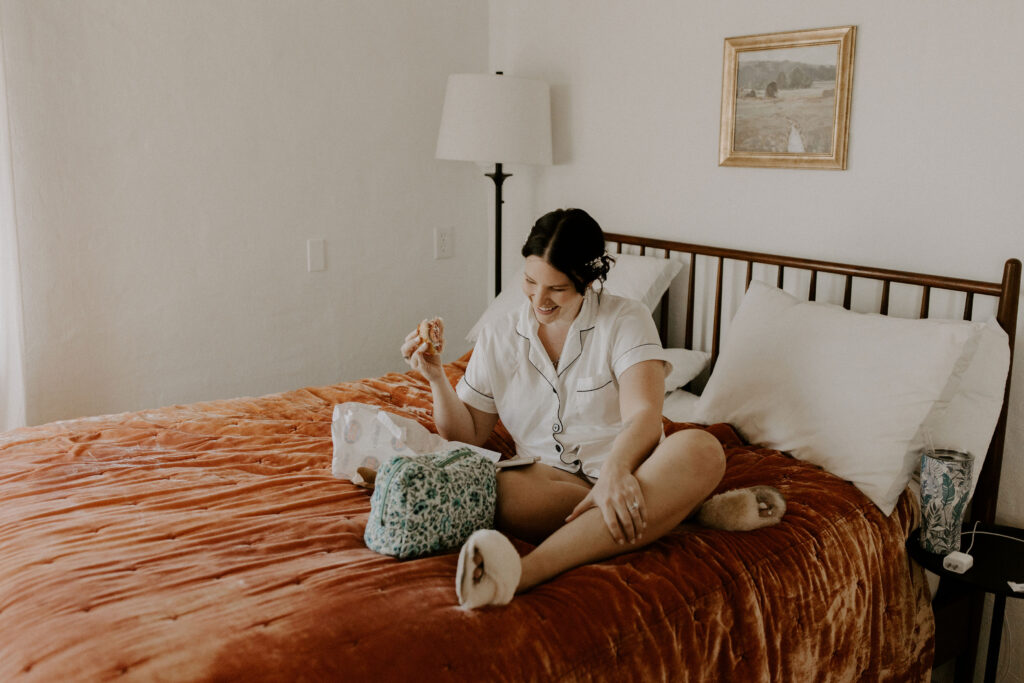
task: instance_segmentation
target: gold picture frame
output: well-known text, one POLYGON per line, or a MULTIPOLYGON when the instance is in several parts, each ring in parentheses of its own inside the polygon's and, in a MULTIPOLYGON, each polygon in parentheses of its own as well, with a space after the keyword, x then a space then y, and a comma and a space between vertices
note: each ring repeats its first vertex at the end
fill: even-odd
POLYGON ((845 170, 847 165, 848 138, 856 26, 839 27, 725 38, 719 166, 729 166, 824 169, 845 170))

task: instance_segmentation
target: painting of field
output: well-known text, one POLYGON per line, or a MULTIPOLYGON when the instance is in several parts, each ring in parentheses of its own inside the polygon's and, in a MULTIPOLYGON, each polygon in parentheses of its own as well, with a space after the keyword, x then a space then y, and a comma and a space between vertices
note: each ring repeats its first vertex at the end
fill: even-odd
POLYGON ((783 91, 774 98, 759 96, 744 96, 737 99, 734 150, 742 152, 831 154, 833 147, 832 139, 835 108, 834 82, 829 84, 815 84, 814 88, 783 91))
POLYGON ((738 62, 733 150, 737 152, 766 153, 832 154, 836 99, 836 69, 837 53, 834 45, 772 50, 759 50, 741 53, 738 62))

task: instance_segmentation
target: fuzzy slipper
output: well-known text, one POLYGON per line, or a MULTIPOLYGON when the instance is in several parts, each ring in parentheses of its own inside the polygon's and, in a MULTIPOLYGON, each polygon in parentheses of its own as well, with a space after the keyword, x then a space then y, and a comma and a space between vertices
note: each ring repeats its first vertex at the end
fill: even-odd
POLYGON ((487 605, 504 605, 512 600, 521 577, 522 567, 519 555, 512 543, 498 531, 485 529, 474 532, 463 545, 459 555, 456 579, 456 591, 460 605, 465 609, 474 609, 487 605))
POLYGON ((786 501, 778 490, 769 486, 755 486, 747 488, 736 489, 719 494, 707 500, 701 507, 698 514, 698 521, 703 525, 710 528, 733 531, 748 531, 776 524, 780 521, 786 510, 786 501))

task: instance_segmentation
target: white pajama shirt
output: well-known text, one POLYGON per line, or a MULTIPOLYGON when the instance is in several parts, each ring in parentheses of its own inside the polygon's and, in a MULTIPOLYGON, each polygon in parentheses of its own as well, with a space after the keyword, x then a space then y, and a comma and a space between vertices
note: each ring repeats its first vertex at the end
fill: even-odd
POLYGON ((482 329, 465 372, 455 389, 463 402, 481 411, 498 415, 514 440, 518 456, 540 456, 540 461, 568 472, 581 472, 593 480, 610 453, 614 439, 623 428, 619 403, 618 380, 627 369, 637 363, 654 359, 664 361, 666 375, 670 370, 652 316, 640 302, 604 293, 599 296, 587 289, 580 312, 572 324, 561 353, 559 367, 555 368, 538 336, 539 325, 528 300, 518 310, 482 329))

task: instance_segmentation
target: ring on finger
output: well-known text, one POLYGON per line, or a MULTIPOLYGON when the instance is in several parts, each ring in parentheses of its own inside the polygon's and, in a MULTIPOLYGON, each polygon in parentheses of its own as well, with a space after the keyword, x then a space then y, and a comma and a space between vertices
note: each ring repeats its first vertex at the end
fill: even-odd
POLYGON ((630 505, 630 509, 634 510, 638 510, 640 506, 638 499, 634 499, 630 505))

